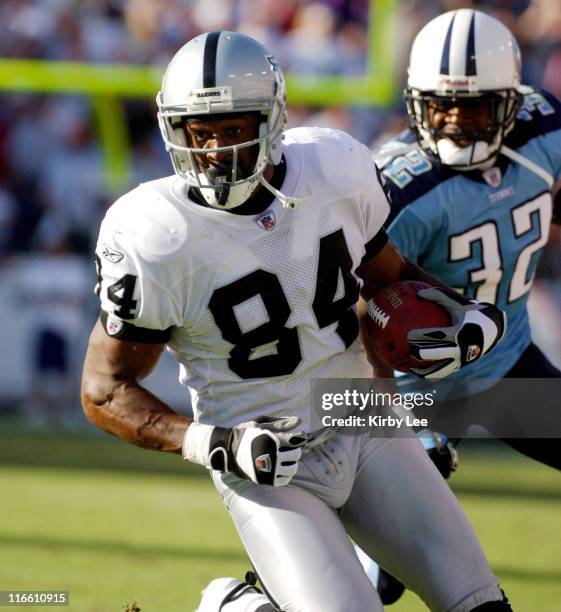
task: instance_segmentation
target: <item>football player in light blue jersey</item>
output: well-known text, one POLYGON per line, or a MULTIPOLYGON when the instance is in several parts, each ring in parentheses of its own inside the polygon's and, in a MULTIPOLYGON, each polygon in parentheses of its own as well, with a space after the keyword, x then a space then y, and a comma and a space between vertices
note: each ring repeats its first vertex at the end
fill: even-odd
MULTIPOLYGON (((561 374, 532 342, 527 305, 539 254, 547 243, 551 222, 561 223, 561 200, 557 187, 561 171, 561 103, 551 94, 520 85, 520 53, 515 39, 503 24, 482 12, 463 9, 442 14, 424 26, 413 42, 405 97, 411 128, 375 151, 374 157, 384 177, 393 206, 386 227, 391 241, 411 260, 471 298, 494 304, 508 313, 508 327, 505 338, 490 357, 474 355, 473 364, 450 377, 463 382, 440 408, 441 412, 465 411, 464 424, 480 423, 464 404, 474 405, 473 394, 483 401, 501 378, 560 378, 561 374), (466 401, 461 394, 471 394, 472 402, 466 401)), ((543 463, 561 469, 561 452, 558 438, 539 438, 504 438, 511 447, 543 463)), ((429 453, 446 478, 456 466, 456 456, 453 445, 435 436, 439 443, 429 453)), ((382 570, 378 581, 383 603, 393 603, 404 589, 382 570)), ((550 411, 543 419, 561 418, 552 408, 559 399, 545 397, 532 402, 532 411, 550 411)), ((377 374, 386 378, 393 373, 382 364, 377 364, 377 374)), ((506 415, 508 398, 503 398, 505 405, 492 406, 506 415)), ((402 383, 411 383, 411 376, 405 376, 402 383)), ((447 367, 444 358, 439 367, 447 367)))

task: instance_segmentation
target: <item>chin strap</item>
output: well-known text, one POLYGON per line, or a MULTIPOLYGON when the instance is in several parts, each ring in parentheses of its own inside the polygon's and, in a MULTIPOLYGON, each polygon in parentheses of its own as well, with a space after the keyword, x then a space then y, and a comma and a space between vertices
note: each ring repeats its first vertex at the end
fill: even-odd
POLYGON ((261 174, 258 179, 258 182, 270 192, 277 197, 282 204, 283 208, 287 208, 293 210, 297 209, 301 203, 311 198, 312 194, 299 198, 292 196, 286 196, 270 184, 266 180, 261 174))
POLYGON ((550 189, 554 186, 554 178, 545 170, 543 168, 524 156, 504 145, 502 145, 500 152, 508 158, 515 162, 516 162, 525 167, 544 180, 550 189))

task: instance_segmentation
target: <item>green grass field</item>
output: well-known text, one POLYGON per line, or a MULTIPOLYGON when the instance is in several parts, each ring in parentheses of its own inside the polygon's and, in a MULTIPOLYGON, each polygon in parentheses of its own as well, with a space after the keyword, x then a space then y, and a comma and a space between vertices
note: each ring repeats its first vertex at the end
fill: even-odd
MULTIPOLYGON (((146 452, 105 437, 47 436, 4 432, 0 437, 0 590, 70 590, 70 609, 82 612, 116 612, 136 600, 143 612, 181 612, 195 609, 201 588, 213 577, 232 575, 243 576, 248 565, 232 525, 205 473, 182 462, 178 457, 146 452)), ((561 484, 556 472, 493 446, 466 445, 461 456, 461 469, 453 479, 454 488, 480 536, 492 565, 518 612, 558 612, 561 608, 561 484)), ((410 593, 390 611, 407 612, 427 609, 410 593)))

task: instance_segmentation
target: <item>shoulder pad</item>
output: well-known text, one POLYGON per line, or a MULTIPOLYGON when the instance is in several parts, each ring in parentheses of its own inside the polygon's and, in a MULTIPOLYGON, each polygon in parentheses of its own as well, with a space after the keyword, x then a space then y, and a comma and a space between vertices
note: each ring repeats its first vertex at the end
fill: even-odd
POLYGON ((372 156, 375 161, 377 166, 382 169, 394 158, 404 154, 419 147, 418 141, 415 132, 410 128, 405 130, 395 137, 390 140, 375 145, 372 149, 372 156))
POLYGON ((294 143, 302 146, 302 154, 309 167, 313 167, 311 160, 315 160, 315 172, 317 172, 317 179, 331 188, 335 188, 338 193, 355 188, 358 182, 363 184, 365 173, 374 173, 374 165, 368 148, 350 135, 337 129, 319 128, 297 128, 286 131, 285 145, 289 146, 294 143))
POLYGON ((387 182, 400 189, 404 188, 414 181, 419 177, 428 173, 438 174, 438 170, 443 166, 430 159, 418 144, 412 145, 405 145, 395 150, 389 155, 379 161, 375 160, 387 182))
POLYGON ((186 242, 188 231, 187 217, 179 210, 178 204, 170 197, 166 197, 161 190, 150 182, 142 184, 117 200, 108 210, 104 222, 105 230, 118 234, 146 261, 161 261, 173 258, 186 242))
POLYGON ((545 133, 561 129, 561 103, 555 96, 544 90, 525 88, 524 100, 518 112, 516 124, 513 131, 525 131, 529 128, 535 132, 545 133))
POLYGON ((421 150, 417 142, 409 143, 396 140, 393 140, 377 146, 372 149, 372 156, 377 166, 382 170, 391 163, 394 159, 407 153, 413 150, 421 150))

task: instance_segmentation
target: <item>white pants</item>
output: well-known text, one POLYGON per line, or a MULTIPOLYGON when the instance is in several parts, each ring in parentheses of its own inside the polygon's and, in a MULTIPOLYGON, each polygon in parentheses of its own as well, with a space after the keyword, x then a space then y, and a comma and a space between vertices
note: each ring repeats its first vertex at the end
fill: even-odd
POLYGON ((277 488, 253 483, 228 474, 213 472, 213 480, 229 511, 248 554, 262 582, 279 607, 286 612, 362 612, 383 610, 380 599, 359 563, 347 533, 377 562, 421 597, 432 612, 466 612, 487 601, 502 600, 502 594, 472 528, 453 494, 427 456, 420 442, 413 438, 380 439, 363 436, 337 436, 304 454, 297 474, 290 485, 277 488))

